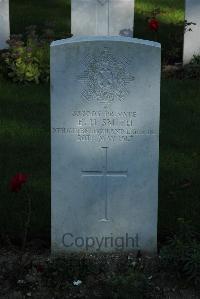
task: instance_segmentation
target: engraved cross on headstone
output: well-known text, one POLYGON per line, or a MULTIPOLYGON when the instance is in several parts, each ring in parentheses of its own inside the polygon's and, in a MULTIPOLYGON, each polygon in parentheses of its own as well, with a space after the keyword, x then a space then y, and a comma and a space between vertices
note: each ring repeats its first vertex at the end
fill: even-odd
POLYGON ((108 177, 124 177, 126 178, 128 174, 128 171, 112 171, 108 169, 108 147, 102 147, 102 148, 105 152, 105 156, 104 165, 102 170, 82 170, 81 172, 83 177, 88 177, 88 176, 92 177, 96 177, 96 176, 105 178, 104 179, 104 183, 105 195, 104 193, 105 201, 105 211, 104 218, 100 219, 100 221, 104 222, 109 221, 108 214, 108 177))

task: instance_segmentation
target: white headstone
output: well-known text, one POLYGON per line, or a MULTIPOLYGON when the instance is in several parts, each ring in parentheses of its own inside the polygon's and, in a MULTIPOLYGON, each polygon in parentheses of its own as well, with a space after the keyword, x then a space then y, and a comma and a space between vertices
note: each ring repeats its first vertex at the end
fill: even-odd
POLYGON ((187 27, 187 29, 185 33, 184 42, 184 51, 183 60, 184 64, 186 64, 190 62, 193 57, 194 53, 196 55, 200 55, 200 0, 186 0, 185 15, 185 20, 189 23, 194 23, 187 27))
POLYGON ((8 47, 8 44, 5 42, 9 39, 10 33, 9 15, 9 0, 0 0, 0 49, 4 49, 4 48, 8 47))
POLYGON ((53 42, 51 46, 51 118, 52 196, 52 252, 83 251, 89 250, 94 251, 136 250, 140 249, 155 253, 157 245, 157 218, 158 184, 159 128, 160 84, 160 44, 126 37, 79 37, 53 42))
POLYGON ((134 0, 72 0, 71 5, 71 31, 74 36, 90 35, 116 35, 133 36, 133 30, 134 8, 134 0))

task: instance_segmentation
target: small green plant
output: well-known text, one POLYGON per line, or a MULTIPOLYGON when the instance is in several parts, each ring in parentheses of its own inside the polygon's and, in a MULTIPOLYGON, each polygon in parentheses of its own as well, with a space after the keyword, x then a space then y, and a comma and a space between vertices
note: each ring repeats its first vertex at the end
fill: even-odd
POLYGON ((184 68, 184 72, 185 78, 194 79, 200 79, 200 55, 193 55, 193 57, 190 62, 190 63, 185 66, 184 68))
POLYGON ((193 55, 193 57, 190 63, 192 65, 200 67, 200 55, 193 55))
POLYGON ((194 242, 189 245, 185 254, 185 259, 183 271, 187 278, 190 282, 194 282, 195 285, 199 285, 200 281, 200 243, 194 242))
POLYGON ((11 79, 15 82, 25 83, 29 82, 33 82, 37 83, 49 81, 49 41, 53 36, 50 30, 45 30, 45 34, 40 37, 37 35, 35 26, 29 27, 25 39, 20 35, 16 35, 12 36, 8 42, 9 46, 9 50, 3 53, 1 58, 3 65, 3 72, 11 79))
POLYGON ((168 240, 168 244, 162 248, 160 253, 161 259, 161 265, 166 269, 171 271, 176 274, 179 278, 182 277, 196 285, 200 283, 200 244, 198 241, 198 235, 195 233, 193 228, 190 223, 189 223, 182 218, 178 219, 179 226, 178 233, 168 240))

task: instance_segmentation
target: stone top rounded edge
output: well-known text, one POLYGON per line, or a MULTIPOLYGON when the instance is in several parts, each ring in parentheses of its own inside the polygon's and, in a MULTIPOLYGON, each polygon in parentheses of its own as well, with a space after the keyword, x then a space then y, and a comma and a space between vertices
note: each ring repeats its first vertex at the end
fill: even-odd
POLYGON ((76 37, 72 37, 70 38, 53 41, 50 46, 52 47, 64 45, 69 44, 73 44, 81 42, 84 42, 107 41, 131 43, 144 45, 159 48, 161 48, 161 44, 157 42, 146 40, 136 38, 117 36, 78 36, 76 37))

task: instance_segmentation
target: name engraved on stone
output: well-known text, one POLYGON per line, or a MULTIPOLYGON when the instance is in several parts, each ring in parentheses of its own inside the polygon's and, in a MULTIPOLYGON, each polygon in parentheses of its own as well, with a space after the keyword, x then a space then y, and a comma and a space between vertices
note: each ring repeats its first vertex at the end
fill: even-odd
POLYGON ((128 170, 122 171, 112 171, 108 169, 108 147, 102 147, 103 151, 104 149, 105 155, 104 165, 102 169, 103 170, 82 170, 81 172, 83 177, 95 177, 93 176, 103 177, 104 181, 103 186, 104 184, 105 208, 105 212, 104 217, 99 220, 99 221, 104 222, 110 221, 109 217, 108 216, 108 177, 113 177, 117 178, 122 177, 126 178, 128 174, 128 170))
POLYGON ((146 135, 154 135, 154 131, 150 128, 138 127, 135 122, 138 115, 136 111, 117 111, 119 112, 103 110, 95 111, 86 110, 78 111, 71 111, 71 116, 76 120, 73 122, 77 126, 66 128, 67 127, 53 128, 53 133, 67 135, 71 135, 75 136, 77 142, 95 142, 99 143, 104 142, 129 142, 137 136, 146 135))

